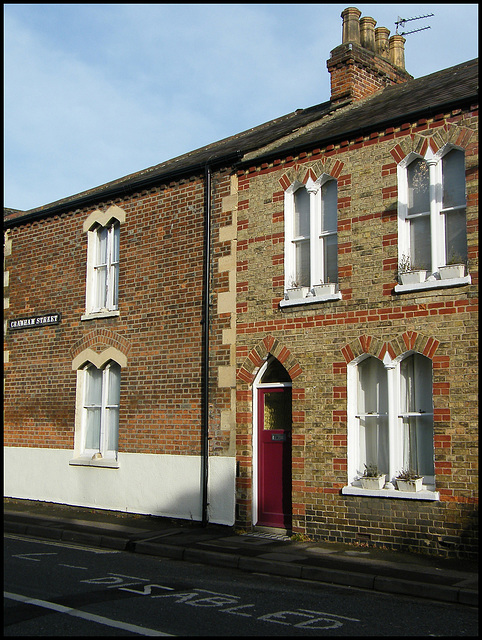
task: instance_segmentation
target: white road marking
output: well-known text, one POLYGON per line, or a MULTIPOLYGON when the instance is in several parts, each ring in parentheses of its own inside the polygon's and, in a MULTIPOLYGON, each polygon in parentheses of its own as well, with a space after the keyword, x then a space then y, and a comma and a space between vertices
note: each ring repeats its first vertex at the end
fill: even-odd
POLYGON ((54 546, 59 546, 65 548, 69 548, 86 551, 99 554, 104 554, 121 553, 121 550, 100 549, 87 546, 79 545, 72 543, 57 541, 38 540, 30 537, 23 536, 4 533, 4 537, 7 538, 19 540, 36 544, 40 544, 54 546))
POLYGON ((45 552, 43 553, 19 554, 16 554, 12 556, 17 558, 22 559, 39 562, 41 561, 41 559, 32 557, 30 556, 39 556, 52 555, 56 555, 58 554, 54 552, 50 553, 45 552))
POLYGON ((51 602, 8 592, 4 592, 4 597, 10 599, 20 602, 37 606, 94 622, 111 627, 120 629, 147 636, 168 636, 173 637, 171 634, 115 620, 76 609, 71 608, 51 602))

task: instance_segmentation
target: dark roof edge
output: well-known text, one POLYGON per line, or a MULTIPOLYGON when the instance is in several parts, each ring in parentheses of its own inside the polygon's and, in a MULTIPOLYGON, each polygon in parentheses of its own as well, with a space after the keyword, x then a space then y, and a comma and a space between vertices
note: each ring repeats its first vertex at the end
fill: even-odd
POLYGON ((431 107, 425 106, 411 112, 406 112, 398 116, 392 116, 386 119, 363 126, 357 127, 350 130, 345 130, 340 134, 335 134, 325 137, 318 142, 311 141, 307 141, 297 144, 293 141, 292 145, 288 142, 284 145, 253 157, 240 161, 238 166, 244 166, 258 162, 262 160, 273 159, 281 154, 285 155, 289 153, 298 153, 322 142, 325 144, 332 144, 357 134, 359 135, 371 131, 375 128, 383 128, 398 122, 407 121, 407 119, 414 120, 423 114, 439 112, 456 106, 468 107, 479 101, 478 93, 460 98, 455 98, 445 103, 438 103, 431 107))
POLYGON ((157 174, 146 176, 127 184, 123 183, 117 183, 103 190, 102 186, 94 188, 92 191, 55 202, 40 209, 4 221, 4 228, 9 228, 30 222, 67 211, 78 209, 92 203, 110 199, 119 195, 147 188, 158 183, 180 178, 185 175, 203 172, 206 166, 216 167, 225 164, 232 164, 240 159, 242 153, 238 151, 214 159, 196 163, 179 169, 173 169, 161 175, 157 174))

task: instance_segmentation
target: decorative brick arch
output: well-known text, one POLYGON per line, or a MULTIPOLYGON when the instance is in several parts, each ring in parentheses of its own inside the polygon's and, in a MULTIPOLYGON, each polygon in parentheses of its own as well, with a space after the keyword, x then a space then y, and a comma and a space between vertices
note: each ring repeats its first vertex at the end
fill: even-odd
POLYGON ((414 351, 432 359, 440 343, 439 341, 432 337, 428 337, 415 331, 407 331, 390 341, 385 342, 368 335, 364 334, 344 345, 341 349, 344 359, 347 364, 365 354, 370 355, 382 360, 387 353, 392 361, 408 351, 414 351))
POLYGON ((70 356, 73 361, 77 361, 79 354, 89 351, 93 357, 98 359, 101 354, 110 348, 121 354, 126 361, 126 359, 131 347, 130 343, 123 337, 108 329, 105 328, 101 329, 94 329, 76 343, 70 350, 70 356))
POLYGON ((408 135, 390 150, 392 156, 398 164, 411 153, 417 154, 423 157, 429 146, 435 154, 447 144, 451 144, 462 148, 466 148, 475 134, 471 129, 453 124, 448 126, 442 127, 431 131, 425 135, 420 134, 408 135))
POLYGON ((341 173, 344 163, 339 160, 331 158, 327 158, 324 162, 320 160, 310 164, 296 164, 285 171, 279 180, 279 182, 283 190, 287 189, 295 182, 305 185, 310 177, 314 181, 324 174, 328 175, 332 178, 337 179, 341 173))
POLYGON ((298 362, 288 349, 280 343, 277 339, 270 335, 268 335, 253 348, 238 371, 237 377, 251 385, 253 383, 260 368, 264 363, 268 355, 270 354, 277 358, 285 368, 293 381, 297 377, 303 372, 298 362))
POLYGON ((124 223, 126 218, 125 211, 116 205, 111 205, 105 212, 98 209, 94 210, 83 223, 83 228, 84 232, 89 231, 93 226, 97 224, 103 227, 107 226, 112 219, 116 219, 119 223, 124 223))

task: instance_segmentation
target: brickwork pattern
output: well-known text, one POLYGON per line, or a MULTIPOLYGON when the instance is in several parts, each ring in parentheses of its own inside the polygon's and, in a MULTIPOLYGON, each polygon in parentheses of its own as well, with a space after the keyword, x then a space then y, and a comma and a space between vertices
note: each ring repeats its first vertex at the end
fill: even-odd
POLYGON ((293 471, 292 494, 293 529, 321 539, 367 543, 441 554, 474 554, 476 549, 477 457, 477 366, 478 254, 477 109, 437 114, 433 117, 374 132, 322 148, 239 171, 237 360, 238 382, 237 392, 238 522, 245 526, 252 521, 252 382, 266 350, 279 356, 282 348, 299 367, 293 400, 293 471), (347 480, 347 363, 361 353, 395 356, 413 349, 433 360, 434 433, 436 484, 441 497, 438 503, 340 495, 347 480), (434 151, 449 142, 464 147, 466 156, 468 254, 472 285, 400 295, 394 293, 397 264, 397 163, 411 151, 423 153, 429 143, 434 151), (303 182, 309 177, 332 172, 336 165, 338 184, 339 285, 343 300, 280 309, 284 282, 284 231, 283 192, 294 179, 303 182))
MULTIPOLYGON (((50 311, 62 312, 60 325, 5 333, 5 347, 10 356, 5 368, 5 389, 4 440, 6 445, 73 449, 76 376, 71 364, 76 355, 89 348, 97 354, 112 346, 128 357, 128 366, 122 370, 119 433, 119 451, 128 452, 197 455, 201 452, 201 390, 202 304, 204 187, 202 176, 185 181, 176 182, 111 202, 100 202, 92 209, 74 211, 17 226, 8 233, 13 251, 5 258, 9 276, 7 319, 50 311), (85 286, 87 238, 82 225, 95 208, 105 212, 111 204, 120 207, 126 214, 121 229, 119 316, 80 321, 85 309, 85 286)), ((219 327, 213 327, 212 345, 214 358, 223 359, 219 327)), ((229 435, 217 441, 214 450, 224 453, 229 444, 229 435)), ((213 208, 223 194, 221 187, 213 208)), ((218 401, 213 388, 213 407, 218 401)), ((218 279, 216 286, 224 284, 218 279)))

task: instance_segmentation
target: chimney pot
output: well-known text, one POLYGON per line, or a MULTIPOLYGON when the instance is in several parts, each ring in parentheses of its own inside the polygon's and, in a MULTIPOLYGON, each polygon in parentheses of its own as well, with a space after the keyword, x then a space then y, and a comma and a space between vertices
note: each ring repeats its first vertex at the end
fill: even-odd
POLYGON ((388 28, 384 27, 379 27, 375 29, 375 52, 379 55, 384 58, 389 59, 389 45, 388 40, 390 32, 388 28))
POLYGON ((371 17, 364 17, 360 19, 360 33, 361 45, 365 48, 375 53, 375 29, 376 21, 371 17))
POLYGON ((342 43, 344 44, 349 42, 360 43, 360 26, 359 19, 362 12, 355 7, 348 7, 342 12, 341 16, 343 20, 342 35, 342 43))
POLYGON ((403 69, 405 69, 404 49, 404 45, 406 41, 401 35, 393 35, 389 41, 389 47, 390 61, 393 65, 403 69))

